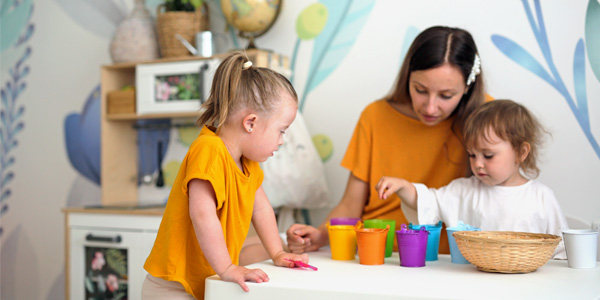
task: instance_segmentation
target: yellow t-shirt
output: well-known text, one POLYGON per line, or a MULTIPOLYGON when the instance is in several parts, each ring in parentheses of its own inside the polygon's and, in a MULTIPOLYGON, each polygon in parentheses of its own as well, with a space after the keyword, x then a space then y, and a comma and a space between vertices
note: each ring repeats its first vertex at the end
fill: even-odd
MULTIPOLYGON (((397 229, 403 223, 408 223, 400 207, 402 200, 395 194, 385 200, 379 199, 375 187, 382 176, 391 176, 405 179, 411 182, 422 183, 428 186, 437 188, 445 185, 454 179, 465 176, 467 172, 467 156, 459 138, 451 131, 452 117, 434 126, 427 126, 418 120, 410 118, 397 111, 385 100, 378 100, 368 105, 362 113, 356 127, 341 165, 351 171, 354 176, 369 184, 370 190, 369 198, 363 213, 363 219, 391 219, 396 221, 397 229)), ((439 252, 448 253, 446 236, 446 244, 442 241, 439 252)))
POLYGON ((217 203, 216 213, 221 223, 227 248, 233 263, 238 265, 240 252, 250 226, 256 190, 262 185, 263 173, 258 163, 244 158, 242 159, 244 172, 238 168, 221 139, 209 127, 204 127, 197 138, 192 144, 181 165, 171 191, 154 246, 144 265, 145 270, 152 275, 166 280, 180 282, 188 292, 198 299, 204 299, 205 279, 215 273, 204 256, 196 237, 189 213, 189 204, 188 185, 189 181, 196 178, 209 181, 215 192, 217 203))

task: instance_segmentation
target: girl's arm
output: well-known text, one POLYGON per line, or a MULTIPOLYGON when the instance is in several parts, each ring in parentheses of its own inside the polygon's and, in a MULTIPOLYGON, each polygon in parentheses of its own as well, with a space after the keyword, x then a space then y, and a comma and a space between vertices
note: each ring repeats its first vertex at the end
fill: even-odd
POLYGON ((271 205, 261 185, 261 187, 256 191, 252 221, 255 229, 260 239, 272 260, 276 265, 290 267, 294 267, 294 263, 284 260, 300 260, 307 264, 308 258, 306 254, 302 255, 291 254, 284 251, 279 234, 275 216, 271 205))
POLYGON ((416 189, 414 185, 408 181, 403 179, 391 177, 387 177, 383 176, 376 186, 376 189, 381 200, 382 199, 387 199, 392 193, 396 193, 408 207, 417 210, 417 193, 416 189))
POLYGON ((362 217, 363 211, 370 193, 368 183, 361 180, 350 174, 344 195, 338 204, 328 215, 323 223, 317 228, 310 226, 297 224, 292 225, 287 231, 287 238, 289 250, 295 253, 302 253, 308 251, 316 251, 321 247, 328 244, 329 240, 326 224, 331 218, 338 217, 362 217))
POLYGON ((231 260, 225 241, 223 231, 219 220, 216 213, 216 197, 212 186, 208 181, 197 179, 193 179, 188 183, 189 199, 189 210, 190 216, 198 242, 206 258, 210 265, 221 278, 222 280, 238 283, 245 292, 250 291, 244 281, 251 280, 258 283, 265 282, 269 280, 268 276, 262 270, 258 269, 251 270, 246 268, 234 265, 231 260))

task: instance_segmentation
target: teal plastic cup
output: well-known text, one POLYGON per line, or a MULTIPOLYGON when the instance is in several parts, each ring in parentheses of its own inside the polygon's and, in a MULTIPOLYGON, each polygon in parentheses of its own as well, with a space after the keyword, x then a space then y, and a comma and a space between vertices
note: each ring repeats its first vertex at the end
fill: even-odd
POLYGON ((364 220, 364 228, 372 228, 385 229, 389 224, 389 230, 387 234, 386 242, 386 246, 385 257, 392 257, 393 248, 395 233, 395 220, 377 219, 370 219, 368 220, 364 220))
POLYGON ((464 258, 459 248, 453 235, 454 232, 463 231, 480 231, 480 229, 463 223, 463 221, 458 221, 458 225, 454 227, 450 227, 446 228, 448 237, 449 244, 451 255, 451 262, 458 264, 469 264, 470 262, 464 258))
POLYGON ((440 221, 436 226, 436 224, 414 225, 409 222, 409 228, 413 230, 418 230, 423 226, 429 233, 427 245, 426 261, 438 261, 438 255, 442 222, 440 221))

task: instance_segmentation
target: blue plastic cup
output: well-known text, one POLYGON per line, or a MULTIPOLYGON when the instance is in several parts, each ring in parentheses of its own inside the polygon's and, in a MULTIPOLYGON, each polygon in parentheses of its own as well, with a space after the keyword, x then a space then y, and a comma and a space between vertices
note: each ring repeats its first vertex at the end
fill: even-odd
POLYGON ((470 262, 464 258, 459 248, 453 235, 454 232, 463 231, 480 231, 480 229, 463 223, 463 221, 458 221, 458 226, 446 228, 448 236, 449 245, 451 254, 451 262, 458 264, 469 264, 470 262))
POLYGON ((436 226, 436 224, 414 225, 409 222, 409 228, 413 230, 418 230, 423 227, 429 232, 427 246, 426 261, 438 261, 438 256, 440 237, 441 230, 442 226, 442 222, 440 221, 436 226))

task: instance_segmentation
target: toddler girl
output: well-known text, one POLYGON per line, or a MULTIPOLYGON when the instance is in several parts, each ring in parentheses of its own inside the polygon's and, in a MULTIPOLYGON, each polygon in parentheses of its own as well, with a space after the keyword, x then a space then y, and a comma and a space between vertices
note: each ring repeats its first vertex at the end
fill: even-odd
MULTIPOLYGON (((496 100, 484 104, 473 113, 466 121, 463 133, 473 175, 469 178, 460 178, 439 189, 427 188, 424 184, 411 183, 403 179, 384 176, 375 187, 379 196, 383 200, 395 192, 410 207, 418 211, 419 224, 437 223, 440 219, 449 227, 457 226, 459 220, 486 231, 515 231, 552 234, 562 236, 561 229, 568 228, 567 222, 551 189, 539 182, 529 178, 536 178, 539 173, 536 161, 544 130, 536 119, 525 107, 510 100, 496 100)), ((554 253, 553 258, 566 259, 562 241, 554 253)))
POLYGON ((192 144, 181 165, 169 197, 155 243, 144 267, 149 274, 144 282, 142 295, 144 299, 204 299, 205 278, 217 273, 223 281, 237 282, 245 292, 249 290, 244 281, 265 282, 270 279, 261 269, 248 269, 238 265, 240 251, 252 222, 271 259, 278 266, 293 267, 294 263, 286 260, 300 260, 308 263, 307 256, 288 253, 283 250, 273 210, 262 188, 263 173, 258 162, 265 162, 283 143, 283 134, 295 118, 297 109, 297 96, 293 87, 285 77, 269 69, 254 67, 244 53, 236 52, 229 56, 219 65, 214 76, 210 96, 203 107, 204 111, 197 122, 202 128, 200 134, 192 144))

